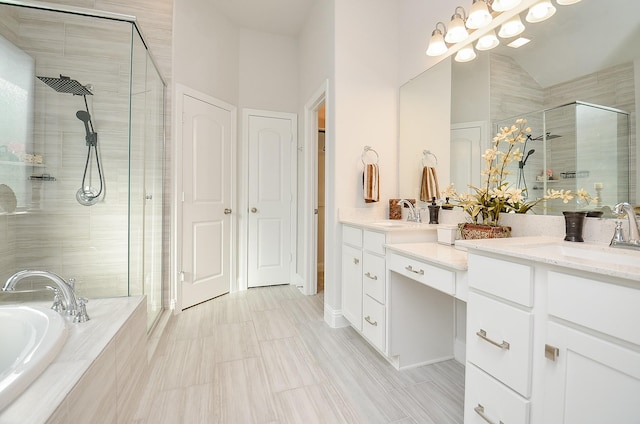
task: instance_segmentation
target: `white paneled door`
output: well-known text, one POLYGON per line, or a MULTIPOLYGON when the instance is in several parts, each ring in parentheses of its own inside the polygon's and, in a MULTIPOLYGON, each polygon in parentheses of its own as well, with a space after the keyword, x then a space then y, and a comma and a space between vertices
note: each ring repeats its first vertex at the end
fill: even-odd
POLYGON ((231 279, 231 229, 232 162, 233 110, 223 104, 215 104, 184 94, 183 99, 182 144, 182 297, 182 309, 229 292, 231 279))
POLYGON ((295 224, 292 211, 294 205, 295 179, 291 162, 295 159, 297 122, 295 114, 267 113, 250 113, 245 127, 248 133, 248 236, 247 269, 248 287, 254 287, 290 283, 292 262, 292 236, 295 231, 295 224))

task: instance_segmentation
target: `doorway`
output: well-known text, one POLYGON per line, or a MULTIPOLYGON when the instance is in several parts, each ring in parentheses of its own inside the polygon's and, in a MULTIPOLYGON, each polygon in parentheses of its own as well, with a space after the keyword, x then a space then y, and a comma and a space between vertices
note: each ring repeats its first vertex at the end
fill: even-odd
POLYGON ((325 230, 325 154, 326 150, 325 137, 325 126, 326 121, 325 116, 325 104, 323 103, 319 108, 317 112, 317 126, 318 130, 317 137, 317 169, 316 176, 317 190, 316 208, 317 212, 316 229, 317 238, 316 255, 317 274, 316 287, 316 293, 324 292, 324 276, 325 230))

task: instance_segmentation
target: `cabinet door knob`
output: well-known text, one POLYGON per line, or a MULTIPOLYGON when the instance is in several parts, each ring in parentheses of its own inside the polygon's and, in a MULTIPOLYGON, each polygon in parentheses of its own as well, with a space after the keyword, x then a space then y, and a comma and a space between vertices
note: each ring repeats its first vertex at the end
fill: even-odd
POLYGON ((374 326, 377 326, 378 325, 377 321, 372 321, 370 317, 371 316, 366 316, 364 319, 370 324, 374 326))
POLYGON ((365 276, 373 280, 377 280, 377 276, 373 276, 369 273, 371 272, 367 272, 366 274, 365 272, 365 276))
POLYGON ((475 334, 478 336, 489 343, 500 348, 505 350, 509 350, 510 348, 510 344, 504 340, 500 343, 494 341, 487 337, 486 331, 482 329, 481 329, 475 334))

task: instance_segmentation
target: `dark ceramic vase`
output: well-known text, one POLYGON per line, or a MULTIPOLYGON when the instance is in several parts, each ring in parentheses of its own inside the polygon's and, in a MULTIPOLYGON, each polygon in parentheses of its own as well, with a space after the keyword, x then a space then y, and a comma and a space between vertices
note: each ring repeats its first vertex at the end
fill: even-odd
POLYGON ((571 211, 564 211, 565 223, 566 234, 564 240, 574 242, 583 242, 584 240, 582 235, 583 231, 585 217, 587 216, 587 212, 571 211))

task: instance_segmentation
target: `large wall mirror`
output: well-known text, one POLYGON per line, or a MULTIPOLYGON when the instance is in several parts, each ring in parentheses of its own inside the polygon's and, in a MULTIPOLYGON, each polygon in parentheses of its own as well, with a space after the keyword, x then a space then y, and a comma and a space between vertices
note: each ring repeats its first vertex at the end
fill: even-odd
MULTIPOLYGON (((405 197, 418 197, 415 187, 420 175, 420 156, 423 149, 441 149, 445 144, 451 157, 447 166, 439 166, 441 187, 453 182, 458 190, 465 189, 468 184, 479 184, 482 165, 480 155, 500 126, 511 125, 516 118, 526 117, 532 130, 531 138, 523 149, 528 158, 523 169, 513 168, 512 184, 526 187, 529 198, 541 197, 548 188, 575 190, 582 187, 601 200, 590 208, 607 208, 620 201, 640 202, 638 174, 636 109, 640 108, 640 22, 637 18, 638 5, 633 0, 615 0, 607 1, 584 0, 571 6, 557 6, 557 13, 545 22, 535 24, 525 23, 523 11, 521 18, 527 27, 523 35, 532 41, 517 49, 506 46, 511 40, 501 39, 501 45, 490 51, 479 52, 475 61, 463 63, 448 60, 440 63, 403 86, 400 91, 400 159, 399 194, 405 197), (433 124, 418 135, 411 121, 417 120, 415 99, 422 95, 427 103, 440 102, 443 108, 450 101, 451 108, 430 121, 449 126, 450 140, 432 140, 433 124), (434 90, 442 91, 444 67, 450 71, 450 97, 444 101, 432 98, 434 90), (424 141, 418 146, 415 139, 424 141)), ((551 204, 537 213, 560 214, 568 206, 551 204)))

